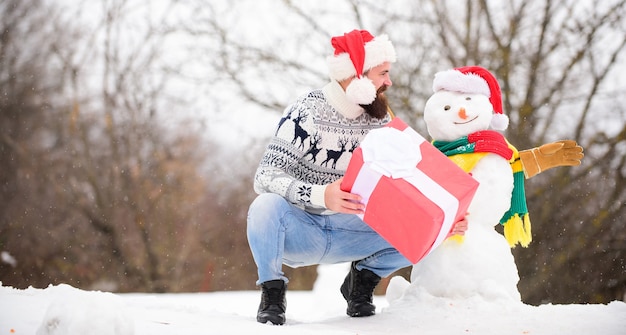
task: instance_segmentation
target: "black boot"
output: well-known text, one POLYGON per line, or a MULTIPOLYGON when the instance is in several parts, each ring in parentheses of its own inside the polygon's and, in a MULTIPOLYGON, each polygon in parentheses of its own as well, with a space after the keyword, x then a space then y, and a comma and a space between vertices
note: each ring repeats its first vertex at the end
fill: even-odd
POLYGON ((260 303, 257 314, 257 321, 261 323, 267 323, 268 321, 275 325, 283 325, 285 322, 286 301, 285 296, 287 285, 284 281, 279 279, 265 282, 261 284, 262 292, 261 302, 260 303))
POLYGON ((346 300, 348 304, 347 310, 347 314, 352 317, 357 317, 370 316, 375 314, 375 305, 372 303, 373 299, 373 292, 377 284, 380 282, 381 278, 370 270, 364 269, 359 272, 356 268, 356 262, 353 262, 349 273, 346 277, 343 284, 340 289, 343 296, 346 300))

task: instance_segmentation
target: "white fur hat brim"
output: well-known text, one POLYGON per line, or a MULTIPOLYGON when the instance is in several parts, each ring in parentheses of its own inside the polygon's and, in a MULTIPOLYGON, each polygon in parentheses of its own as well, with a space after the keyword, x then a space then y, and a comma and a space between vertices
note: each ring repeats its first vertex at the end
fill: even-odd
MULTIPOLYGON (((383 34, 364 44, 365 54, 364 64, 362 74, 373 68, 386 62, 392 63, 396 61, 396 52, 388 36, 383 34)), ((348 53, 345 52, 338 55, 327 57, 327 62, 330 78, 339 81, 355 76, 357 72, 348 53)))
POLYGON ((481 77, 472 73, 464 74, 459 71, 453 69, 436 73, 433 82, 433 91, 436 92, 441 90, 464 93, 477 94, 481 94, 490 97, 491 93, 490 89, 486 81, 481 77))

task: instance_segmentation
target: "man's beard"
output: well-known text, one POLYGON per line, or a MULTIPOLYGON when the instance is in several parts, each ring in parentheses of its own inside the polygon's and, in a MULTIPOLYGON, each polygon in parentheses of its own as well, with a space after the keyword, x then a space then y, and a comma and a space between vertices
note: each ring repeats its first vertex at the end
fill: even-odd
POLYGON ((369 115, 375 118, 380 119, 384 118, 388 112, 388 101, 384 93, 388 86, 383 84, 377 91, 376 97, 374 101, 367 105, 360 105, 365 111, 369 115))

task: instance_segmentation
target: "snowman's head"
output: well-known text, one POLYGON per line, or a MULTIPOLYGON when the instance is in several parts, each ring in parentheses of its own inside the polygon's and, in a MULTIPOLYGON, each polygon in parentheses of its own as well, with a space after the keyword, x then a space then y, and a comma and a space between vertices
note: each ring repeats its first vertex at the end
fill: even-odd
POLYGON ((497 130, 505 130, 508 126, 508 117, 503 113, 500 87, 495 77, 484 68, 477 66, 466 66, 436 73, 433 83, 433 91, 435 92, 427 102, 425 109, 425 118, 429 132, 434 140, 453 140, 472 132, 491 128, 497 130), (440 113, 443 111, 450 111, 447 113, 440 113))
POLYGON ((488 97, 482 94, 474 93, 462 93, 442 90, 435 93, 427 100, 424 111, 424 118, 430 136, 435 140, 452 141, 477 131, 489 129, 493 116, 493 107, 488 97))

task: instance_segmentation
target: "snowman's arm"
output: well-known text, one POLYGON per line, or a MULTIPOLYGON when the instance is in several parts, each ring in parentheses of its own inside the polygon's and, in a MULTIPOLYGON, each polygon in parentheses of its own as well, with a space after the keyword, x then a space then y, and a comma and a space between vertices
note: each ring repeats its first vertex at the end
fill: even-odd
POLYGON ((577 166, 581 164, 581 161, 584 156, 582 147, 572 140, 564 140, 550 143, 548 143, 531 149, 520 151, 519 156, 523 167, 524 173, 526 179, 530 178, 542 172, 555 167, 564 166, 577 166))

